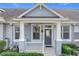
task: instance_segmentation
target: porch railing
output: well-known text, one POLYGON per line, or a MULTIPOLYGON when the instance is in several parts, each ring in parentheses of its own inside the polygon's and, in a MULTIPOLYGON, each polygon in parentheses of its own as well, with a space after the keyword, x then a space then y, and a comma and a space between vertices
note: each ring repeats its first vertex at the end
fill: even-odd
POLYGON ((29 52, 42 52, 43 50, 43 43, 41 42, 26 42, 25 45, 26 51, 29 52))

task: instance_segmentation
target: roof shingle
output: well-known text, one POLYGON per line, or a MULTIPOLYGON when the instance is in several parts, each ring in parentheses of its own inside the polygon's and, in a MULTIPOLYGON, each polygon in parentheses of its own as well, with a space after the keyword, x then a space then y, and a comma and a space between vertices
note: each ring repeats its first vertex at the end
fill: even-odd
MULTIPOLYGON (((79 9, 54 9, 54 10, 66 18, 69 18, 71 20, 75 20, 79 21, 79 9)), ((6 11, 2 13, 1 12, 0 16, 4 17, 4 19, 9 20, 11 20, 11 18, 15 18, 24 12, 28 10, 29 9, 22 9, 16 8, 18 9, 3 9, 6 11)))

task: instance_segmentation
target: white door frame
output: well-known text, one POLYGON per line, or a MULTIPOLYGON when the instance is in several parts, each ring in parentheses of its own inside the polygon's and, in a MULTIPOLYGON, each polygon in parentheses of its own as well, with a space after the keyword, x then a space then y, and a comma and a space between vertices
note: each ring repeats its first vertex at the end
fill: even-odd
POLYGON ((51 29, 52 34, 51 35, 51 42, 52 40, 51 45, 54 46, 53 43, 54 40, 53 33, 54 35, 53 31, 54 25, 52 24, 43 24, 43 38, 44 42, 43 40, 44 46, 45 48, 45 29, 51 29), (50 25, 52 27, 50 28, 45 28, 46 25, 50 25))

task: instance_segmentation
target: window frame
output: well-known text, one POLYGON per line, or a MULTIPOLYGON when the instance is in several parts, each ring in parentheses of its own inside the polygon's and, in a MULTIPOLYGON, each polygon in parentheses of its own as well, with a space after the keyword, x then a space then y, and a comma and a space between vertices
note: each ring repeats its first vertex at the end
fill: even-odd
POLYGON ((76 31, 75 30, 75 27, 79 27, 79 25, 74 25, 74 32, 75 32, 79 32, 79 31, 76 30, 76 31))
POLYGON ((18 24, 14 24, 14 40, 18 40, 20 39, 20 25, 18 24), (19 32, 19 38, 17 39, 16 38, 16 34, 15 36, 16 32, 19 32), (18 26, 19 27, 19 31, 16 31, 16 26, 18 26))
POLYGON ((67 41, 71 40, 71 25, 69 24, 64 24, 62 25, 61 26, 61 39, 65 40, 69 40, 67 41), (69 26, 69 38, 67 39, 63 38, 64 35, 62 35, 67 32, 65 32, 63 30, 63 26, 69 26), (64 33, 63 33, 63 32, 64 32, 64 33))
POLYGON ((34 42, 41 42, 41 25, 39 24, 31 24, 31 41, 34 42), (39 25, 40 27, 39 35, 40 35, 39 39, 33 39, 33 26, 36 26, 34 25, 39 25))
MULTIPOLYGON (((75 34, 75 33, 79 33, 79 31, 77 29, 75 32, 75 27, 78 27, 79 29, 79 25, 74 25, 74 36, 75 34)), ((75 40, 79 40, 78 39, 74 37, 75 40)))

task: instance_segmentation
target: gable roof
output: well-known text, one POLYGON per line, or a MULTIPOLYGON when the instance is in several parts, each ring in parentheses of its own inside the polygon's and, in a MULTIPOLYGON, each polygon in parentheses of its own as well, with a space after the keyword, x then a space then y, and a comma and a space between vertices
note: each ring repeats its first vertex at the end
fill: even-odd
POLYGON ((22 18, 25 15, 29 17, 28 14, 30 14, 31 15, 31 17, 57 17, 57 18, 64 18, 63 16, 53 10, 50 9, 46 6, 44 4, 41 4, 41 3, 37 4, 33 7, 24 12, 24 13, 23 13, 18 18, 22 18), (37 9, 40 11, 34 12, 37 9), (32 16, 30 13, 34 12, 32 16), (46 15, 46 12, 47 12, 48 15, 46 15), (36 16, 35 13, 37 13, 36 16), (45 12, 45 11, 47 11, 45 12))
MULTIPOLYGON (((52 9, 55 11, 64 16, 65 18, 69 18, 69 20, 79 21, 79 9, 52 9)), ((0 16, 4 17, 6 21, 7 19, 10 20, 12 19, 10 18, 16 18, 21 14, 27 10, 29 9, 14 8, 14 9, 9 8, 11 9, 3 9, 7 12, 0 13, 0 16)))

